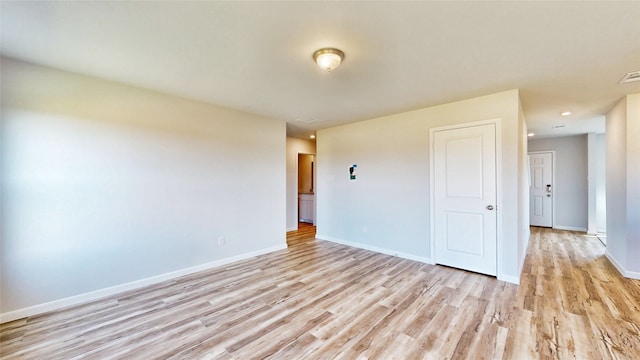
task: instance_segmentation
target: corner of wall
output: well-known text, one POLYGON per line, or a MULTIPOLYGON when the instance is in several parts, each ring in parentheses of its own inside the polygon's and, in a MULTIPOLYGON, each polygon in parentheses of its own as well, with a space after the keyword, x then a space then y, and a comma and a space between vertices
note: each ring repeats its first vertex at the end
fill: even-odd
POLYGON ((518 182, 518 186, 519 192, 518 197, 519 201, 518 208, 518 235, 518 276, 522 273, 530 236, 529 199, 529 177, 528 154, 528 128, 520 97, 518 97, 518 119, 519 131, 518 135, 519 141, 518 148, 519 152, 518 173, 519 171, 518 182))
POLYGON ((23 308, 17 309, 4 313, 0 313, 0 324, 43 313, 102 299, 111 296, 127 291, 138 289, 181 277, 194 273, 207 270, 272 252, 287 249, 287 243, 220 260, 218 260, 192 267, 150 277, 114 286, 93 291, 23 308))
POLYGON ((625 96, 606 114, 606 177, 607 249, 607 256, 616 267, 624 274, 627 263, 627 226, 626 222, 627 214, 627 153, 627 98, 625 96))
POLYGON ((274 246, 285 246, 285 143, 286 124, 283 120, 273 119, 115 82, 14 60, 2 59, 2 192, 15 194, 2 202, 2 255, 0 312, 6 313, 57 301, 216 261, 220 261, 274 246), (245 216, 249 205, 262 216, 247 227, 245 216))

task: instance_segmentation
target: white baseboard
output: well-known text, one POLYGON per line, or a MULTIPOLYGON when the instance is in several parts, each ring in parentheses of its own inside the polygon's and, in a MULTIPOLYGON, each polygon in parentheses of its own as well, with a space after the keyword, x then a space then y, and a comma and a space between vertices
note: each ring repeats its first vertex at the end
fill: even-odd
POLYGON ((581 227, 565 226, 559 225, 557 225, 553 227, 553 229, 562 230, 575 231, 582 232, 586 232, 587 230, 587 228, 581 227))
POLYGON ((618 271, 624 276, 626 271, 622 265, 607 251, 605 251, 605 255, 607 259, 611 262, 618 271))
MULTIPOLYGON (((522 253, 518 254, 519 258, 519 263, 518 274, 522 274, 523 269, 529 244, 531 235, 530 229, 528 226, 524 232, 525 242, 522 251, 522 253)), ((519 285, 520 279, 519 275, 516 276, 500 274, 497 276, 498 280, 499 280, 519 285)))
POLYGON ((429 257, 420 256, 388 249, 359 243, 345 240, 324 235, 320 235, 316 234, 316 238, 318 239, 336 243, 356 248, 358 248, 375 252, 407 259, 434 265, 429 257))
POLYGON ((633 279, 640 280, 640 272, 635 272, 626 270, 608 251, 605 251, 605 255, 618 271, 625 277, 633 279))
POLYGON ((502 274, 498 274, 497 277, 498 280, 510 283, 517 285, 519 285, 520 278, 519 277, 502 274))
MULTIPOLYGON (((320 235, 316 234, 316 239, 328 241, 348 246, 362 249, 384 254, 389 255, 433 265, 436 265, 432 262, 430 257, 425 257, 416 255, 378 247, 345 240, 324 235, 320 235)), ((520 280, 519 277, 501 274, 496 277, 500 280, 518 285, 520 280)))
POLYGON ((238 261, 247 259, 287 248, 286 243, 280 245, 210 262, 192 267, 150 277, 114 286, 44 303, 15 310, 4 313, 0 313, 0 324, 19 319, 84 303, 100 299, 109 296, 135 289, 151 285, 182 276, 217 267, 238 261))
POLYGON ((298 228, 296 225, 295 227, 288 228, 287 227, 286 232, 294 231, 298 230, 298 228))

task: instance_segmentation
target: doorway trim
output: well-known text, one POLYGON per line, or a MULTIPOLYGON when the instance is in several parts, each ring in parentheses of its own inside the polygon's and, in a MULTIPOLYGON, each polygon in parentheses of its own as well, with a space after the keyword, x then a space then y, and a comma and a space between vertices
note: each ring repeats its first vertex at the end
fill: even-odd
MULTIPOLYGON (((529 155, 534 154, 551 153, 552 163, 552 186, 553 190, 552 203, 552 229, 556 229, 556 190, 557 186, 556 177, 556 150, 540 150, 538 151, 531 151, 527 153, 528 167, 527 171, 529 175, 528 184, 529 182, 529 189, 531 186, 531 166, 529 162, 529 155)), ((531 203, 531 196, 529 190, 529 203, 531 203)), ((529 219, 529 226, 531 226, 530 223, 529 219)), ((528 218, 530 219, 530 215, 528 218)))
POLYGON ((435 179, 435 159, 434 138, 436 132, 492 124, 495 126, 495 132, 496 182, 496 277, 501 280, 502 276, 503 238, 502 231, 502 141, 501 118, 461 123, 451 125, 435 127, 429 129, 429 183, 429 222, 430 246, 429 253, 431 264, 437 264, 435 248, 435 179))

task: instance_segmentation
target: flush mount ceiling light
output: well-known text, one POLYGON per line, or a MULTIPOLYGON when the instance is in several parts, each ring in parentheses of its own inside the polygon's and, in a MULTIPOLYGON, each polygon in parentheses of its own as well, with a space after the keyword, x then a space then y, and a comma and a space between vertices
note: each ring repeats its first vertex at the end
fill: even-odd
POLYGON ((331 71, 338 67, 344 58, 344 54, 341 50, 333 48, 322 48, 313 53, 313 58, 314 60, 320 68, 327 71, 331 71))
POLYGON ((567 116, 571 115, 571 112, 569 111, 565 111, 560 114, 562 116, 567 116))

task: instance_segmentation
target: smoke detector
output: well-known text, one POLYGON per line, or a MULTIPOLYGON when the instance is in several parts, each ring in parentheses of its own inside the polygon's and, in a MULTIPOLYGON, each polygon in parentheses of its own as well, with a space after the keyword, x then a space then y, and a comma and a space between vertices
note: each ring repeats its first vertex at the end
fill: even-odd
POLYGON ((640 81, 640 71, 633 71, 635 72, 630 72, 624 75, 624 76, 620 82, 618 83, 620 84, 633 82, 638 81, 640 81))

